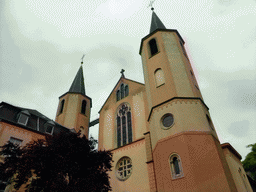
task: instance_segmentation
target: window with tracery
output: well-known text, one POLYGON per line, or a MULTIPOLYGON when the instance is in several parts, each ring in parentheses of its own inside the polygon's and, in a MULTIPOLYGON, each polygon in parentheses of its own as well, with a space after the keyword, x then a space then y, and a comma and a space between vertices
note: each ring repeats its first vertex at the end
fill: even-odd
POLYGON ((131 108, 127 105, 129 104, 122 104, 118 107, 117 112, 117 118, 116 116, 117 124, 117 147, 119 147, 129 143, 132 142, 132 127, 131 108))
POLYGON ((121 84, 120 88, 116 91, 116 100, 118 101, 124 98, 125 96, 126 98, 129 94, 129 86, 124 84, 121 84))
POLYGON ((125 157, 121 158, 118 162, 116 166, 116 174, 118 178, 118 179, 122 180, 126 180, 131 175, 132 171, 132 163, 130 158, 128 157, 125 157))
POLYGON ((174 179, 178 178, 183 177, 183 173, 182 168, 181 161, 180 157, 176 154, 172 154, 174 155, 171 155, 170 160, 169 158, 170 163, 172 178, 174 179))

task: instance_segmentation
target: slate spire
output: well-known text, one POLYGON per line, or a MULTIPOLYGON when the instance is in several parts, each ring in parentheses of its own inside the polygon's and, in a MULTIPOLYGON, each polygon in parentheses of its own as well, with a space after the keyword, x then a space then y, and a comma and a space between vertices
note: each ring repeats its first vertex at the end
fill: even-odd
POLYGON ((152 8, 152 17, 151 22, 150 33, 151 33, 156 30, 159 29, 166 29, 166 28, 159 18, 153 10, 152 8))
POLYGON ((83 73, 82 64, 78 71, 72 84, 69 90, 69 92, 76 93, 80 93, 84 95, 85 95, 85 89, 84 80, 83 73))

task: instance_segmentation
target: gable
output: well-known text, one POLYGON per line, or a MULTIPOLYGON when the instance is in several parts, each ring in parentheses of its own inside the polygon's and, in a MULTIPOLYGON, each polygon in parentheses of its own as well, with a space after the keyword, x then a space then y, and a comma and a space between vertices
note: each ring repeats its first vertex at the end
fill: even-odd
POLYGON ((125 78, 121 77, 111 92, 103 105, 99 111, 100 114, 103 108, 104 108, 114 101, 115 102, 117 102, 116 96, 116 92, 121 89, 120 88, 122 84, 127 85, 128 85, 129 89, 129 95, 131 94, 135 94, 140 92, 145 91, 145 85, 141 83, 125 78))
MULTIPOLYGON (((125 145, 124 143, 128 144, 144 137, 143 133, 145 133, 147 124, 146 117, 146 110, 147 106, 145 102, 146 100, 146 95, 145 88, 144 84, 139 83, 125 78, 120 78, 117 84, 114 88, 104 104, 100 111, 99 126, 99 146, 98 144, 99 149, 103 149, 110 150, 120 147, 118 144, 118 133, 117 129, 118 125, 118 115, 121 119, 120 113, 120 109, 124 107, 127 108, 127 113, 122 114, 122 116, 126 116, 127 122, 131 121, 131 129, 132 137, 129 133, 129 123, 127 125, 128 131, 126 135, 128 136, 127 138, 128 143, 121 141, 121 146, 125 145), (120 90, 121 85, 129 87, 129 94, 118 100, 116 96, 118 90, 120 90), (131 120, 129 120, 129 115, 131 116, 131 120)), ((121 133, 120 137, 124 138, 125 136, 121 133)), ((123 126, 121 124, 121 130, 123 130, 123 126)), ((123 118, 121 121, 123 122, 123 118)))

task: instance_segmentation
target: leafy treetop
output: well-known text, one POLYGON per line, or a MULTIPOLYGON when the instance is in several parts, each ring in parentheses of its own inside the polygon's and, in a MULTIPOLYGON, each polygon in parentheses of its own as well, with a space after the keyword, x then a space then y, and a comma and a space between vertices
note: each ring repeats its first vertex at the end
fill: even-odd
POLYGON ((98 151, 94 148, 97 142, 92 137, 88 140, 85 136, 81 136, 80 133, 70 133, 62 133, 52 136, 47 136, 45 140, 39 140, 28 143, 25 147, 20 147, 9 142, 1 147, 0 155, 4 155, 4 162, 0 162, 0 180, 12 177, 15 184, 13 188, 18 189, 24 184, 28 183, 26 186, 28 192, 45 191, 63 192, 78 191, 107 191, 111 190, 109 179, 107 172, 111 170, 112 156, 111 152, 107 151, 98 151), (32 178, 31 182, 27 181, 32 178))

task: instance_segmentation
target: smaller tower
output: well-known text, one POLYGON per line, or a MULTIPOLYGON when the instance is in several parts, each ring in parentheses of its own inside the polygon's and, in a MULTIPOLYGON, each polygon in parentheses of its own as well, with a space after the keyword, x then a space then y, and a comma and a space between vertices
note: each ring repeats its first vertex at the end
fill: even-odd
POLYGON ((80 131, 84 135, 88 138, 89 127, 90 117, 90 112, 92 105, 92 101, 90 97, 89 97, 85 94, 85 90, 83 72, 82 65, 81 65, 70 88, 68 92, 64 94, 59 97, 59 103, 55 121, 62 125, 71 129, 75 129, 76 132, 80 131))

